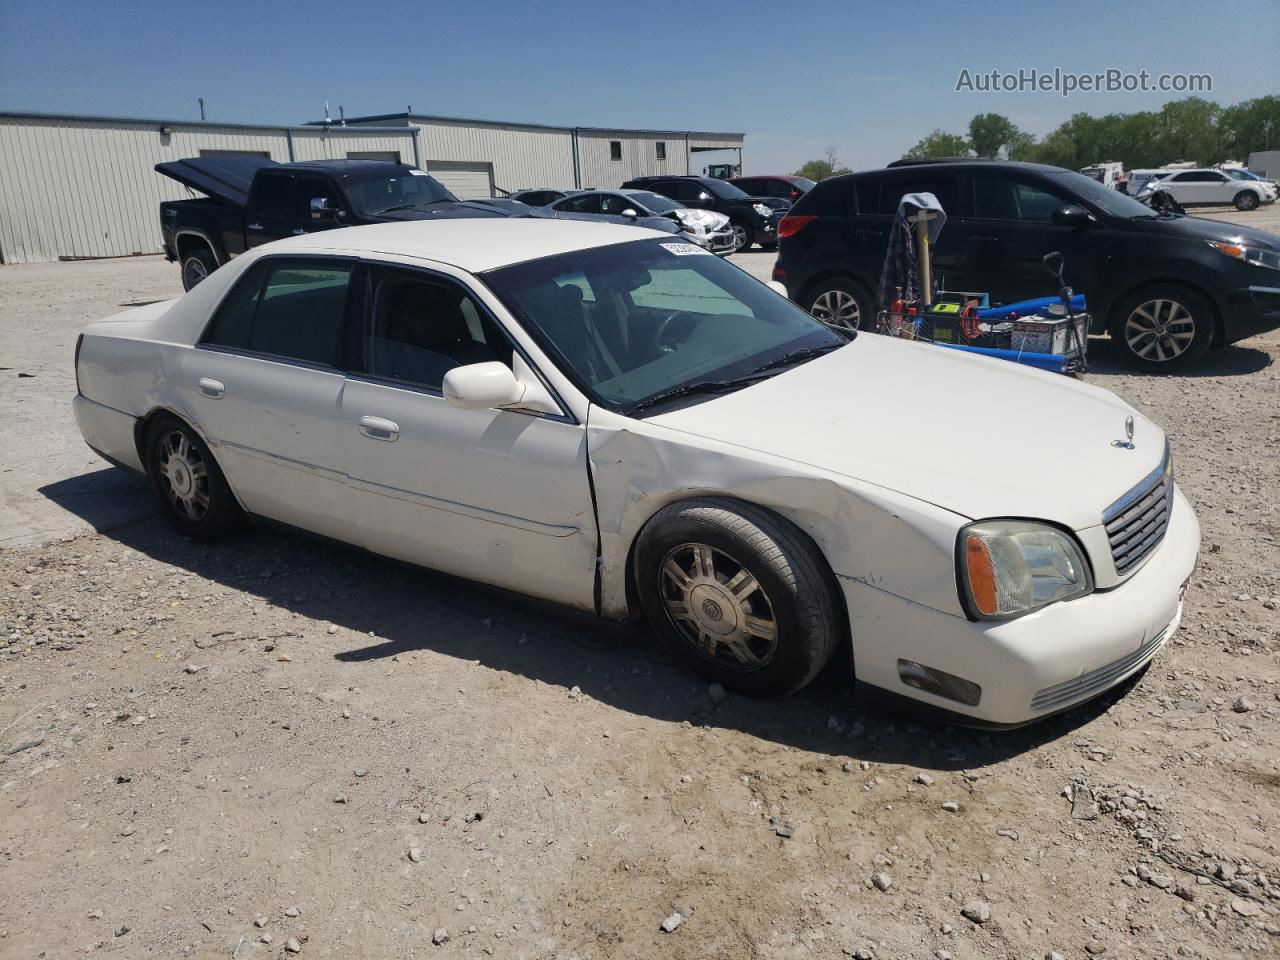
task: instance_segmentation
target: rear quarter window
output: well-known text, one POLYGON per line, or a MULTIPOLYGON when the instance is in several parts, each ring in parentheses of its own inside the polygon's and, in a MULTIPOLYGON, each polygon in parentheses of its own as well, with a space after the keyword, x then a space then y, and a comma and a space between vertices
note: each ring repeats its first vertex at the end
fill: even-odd
POLYGON ((793 208, 793 213, 800 215, 845 218, 852 216, 856 210, 854 202, 855 182, 844 178, 836 178, 820 182, 798 200, 793 208))

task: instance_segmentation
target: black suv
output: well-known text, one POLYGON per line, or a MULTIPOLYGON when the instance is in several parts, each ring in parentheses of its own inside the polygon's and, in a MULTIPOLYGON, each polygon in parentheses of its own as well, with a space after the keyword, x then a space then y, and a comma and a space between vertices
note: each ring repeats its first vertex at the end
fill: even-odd
POLYGON ((688 208, 713 210, 729 217, 735 236, 736 251, 742 252, 755 243, 766 249, 771 249, 776 245, 778 223, 790 204, 782 199, 767 197, 753 197, 726 181, 710 177, 690 176, 644 176, 629 180, 621 185, 623 189, 641 189, 658 193, 688 208))
POLYGON ((1086 297, 1096 333, 1108 332, 1129 365, 1148 370, 1175 370, 1197 361, 1211 345, 1222 345, 1280 326, 1280 238, 1233 224, 1159 213, 1085 176, 1055 167, 1014 162, 973 160, 945 162, 898 161, 885 169, 825 179, 798 201, 781 224, 779 254, 772 277, 785 284, 791 298, 824 320, 840 325, 866 323, 876 314, 875 296, 893 216, 904 193, 931 192, 949 215, 934 251, 936 272, 946 290, 987 291, 995 304, 1056 293, 1041 261, 1052 250, 1064 254, 1066 280, 1086 297))

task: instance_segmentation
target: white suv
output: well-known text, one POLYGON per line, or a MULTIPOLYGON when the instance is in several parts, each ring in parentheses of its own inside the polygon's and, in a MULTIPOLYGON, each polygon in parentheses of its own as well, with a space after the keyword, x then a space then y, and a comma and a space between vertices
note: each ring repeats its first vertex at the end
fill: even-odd
POLYGON ((1218 169, 1203 168, 1174 172, 1158 180, 1149 181, 1137 195, 1142 198, 1158 190, 1165 191, 1183 206, 1217 204, 1232 204, 1240 211, 1253 210, 1261 204, 1275 202, 1277 197, 1276 188, 1262 181, 1237 180, 1218 169))

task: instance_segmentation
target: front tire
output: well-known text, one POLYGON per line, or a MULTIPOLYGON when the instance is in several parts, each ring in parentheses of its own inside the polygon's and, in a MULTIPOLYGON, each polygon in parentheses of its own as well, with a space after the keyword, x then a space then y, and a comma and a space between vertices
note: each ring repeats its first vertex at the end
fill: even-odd
POLYGON ((702 498, 671 504, 652 517, 639 536, 634 556, 634 579, 642 606, 654 630, 703 677, 744 694, 773 697, 788 695, 806 685, 827 664, 843 634, 835 583, 817 547, 793 524, 767 511, 743 502, 718 498, 702 498))
POLYGON ((1112 314, 1111 336, 1123 361, 1130 367, 1155 372, 1172 372, 1184 369, 1201 359, 1210 347, 1214 335, 1215 323, 1211 305, 1205 297, 1192 289, 1174 284, 1152 284, 1131 293, 1118 302, 1112 314))
POLYGON ((219 467, 206 445, 190 427, 174 416, 163 414, 156 417, 148 427, 145 444, 147 470, 160 511, 179 532, 193 539, 205 541, 216 539, 240 524, 243 515, 219 467))
POLYGON ((748 225, 740 221, 733 221, 731 227, 734 237, 734 248, 733 252, 738 253, 745 252, 751 248, 753 242, 752 229, 748 225))
POLYGON ((1242 211, 1251 211, 1255 209, 1259 206, 1259 199, 1257 195, 1251 191, 1241 191, 1234 199, 1234 205, 1237 210, 1242 211))
POLYGON ((838 277, 824 281, 807 292, 801 305, 812 315, 840 335, 850 340, 858 329, 875 330, 875 324, 869 296, 858 282, 849 278, 838 277))
POLYGON ((181 274, 184 291, 189 291, 209 276, 217 267, 217 263, 210 249, 204 246, 200 246, 192 249, 181 257, 181 274))

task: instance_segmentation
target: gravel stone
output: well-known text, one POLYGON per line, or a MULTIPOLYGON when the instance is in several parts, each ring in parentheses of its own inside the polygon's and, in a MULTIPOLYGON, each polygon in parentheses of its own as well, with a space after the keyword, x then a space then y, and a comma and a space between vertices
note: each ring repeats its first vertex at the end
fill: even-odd
POLYGON ((683 922, 684 918, 680 912, 673 912, 661 922, 660 929, 665 933, 673 933, 683 922))
POLYGON ((892 885, 892 878, 886 873, 880 872, 875 874, 871 878, 872 884, 879 890, 883 892, 888 890, 892 885))
POLYGON ((962 916, 974 923, 980 925, 985 923, 991 918, 991 908, 987 903, 981 900, 974 899, 966 902, 962 907, 961 912, 962 916))

